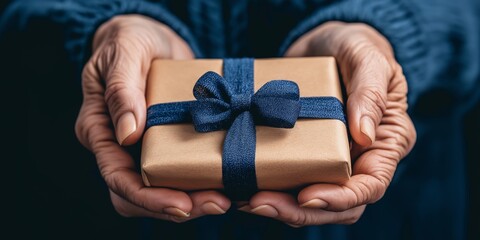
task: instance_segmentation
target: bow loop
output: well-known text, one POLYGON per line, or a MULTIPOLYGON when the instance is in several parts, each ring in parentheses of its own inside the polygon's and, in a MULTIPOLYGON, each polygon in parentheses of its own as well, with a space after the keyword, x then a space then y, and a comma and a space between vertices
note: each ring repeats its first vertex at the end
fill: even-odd
POLYGON ((298 85, 294 82, 285 80, 274 80, 267 83, 259 89, 252 98, 252 107, 257 124, 265 125, 273 127, 284 128, 293 128, 300 112, 299 91, 298 85))
POLYGON ((196 83, 193 89, 193 94, 195 98, 199 100, 209 98, 214 98, 225 101, 225 102, 229 102, 230 97, 232 94, 229 83, 221 76, 217 73, 212 71, 208 71, 199 78, 196 83))
POLYGON ((299 88, 297 84, 295 82, 287 80, 273 80, 268 82, 259 89, 255 94, 255 96, 270 97, 278 97, 286 99, 296 100, 298 101, 300 97, 299 88))
POLYGON ((190 110, 192 116, 192 120, 194 127, 197 132, 207 132, 220 130, 224 129, 228 129, 231 121, 231 114, 230 105, 218 99, 212 98, 207 98, 205 99, 200 99, 192 103, 190 110))
POLYGON ((229 83, 221 76, 215 72, 209 71, 202 75, 195 84, 193 91, 193 95, 197 100, 192 103, 190 110, 192 117, 192 121, 196 131, 201 132, 218 131, 216 130, 228 129, 231 124, 232 112, 230 105, 230 97, 232 94, 229 83))

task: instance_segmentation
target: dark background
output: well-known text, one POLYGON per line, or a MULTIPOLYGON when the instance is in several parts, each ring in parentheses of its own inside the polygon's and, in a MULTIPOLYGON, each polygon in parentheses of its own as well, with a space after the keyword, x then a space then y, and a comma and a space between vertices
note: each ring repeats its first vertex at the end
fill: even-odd
MULTIPOLYGON (((115 212, 110 202, 107 189, 98 172, 94 157, 77 142, 74 133, 74 125, 82 97, 79 83, 69 79, 74 79, 78 76, 72 76, 73 69, 65 68, 66 57, 60 41, 61 36, 49 36, 31 41, 27 37, 15 41, 18 46, 35 44, 28 49, 36 49, 36 52, 20 52, 13 54, 4 54, 11 50, 10 46, 0 46, 0 54, 14 57, 8 58, 0 57, 0 70, 5 78, 0 81, 4 105, 2 116, 7 116, 4 131, 8 133, 4 139, 11 143, 4 145, 3 166, 7 204, 7 219, 12 219, 14 224, 6 231, 12 231, 20 237, 36 238, 41 237, 69 239, 102 238, 136 239, 144 228, 155 229, 158 235, 170 239, 189 237, 189 233, 181 230, 183 225, 172 223, 154 224, 141 219, 129 219, 121 217, 115 212), (63 57, 56 63, 50 63, 63 67, 54 70, 50 67, 46 67, 40 56, 45 54, 56 54, 63 57), (4 81, 4 79, 37 79, 28 83, 20 81, 4 81), (27 65, 31 65, 31 61, 35 62, 33 71, 28 70, 27 65), (42 52, 43 49, 56 49, 56 52, 42 52), (173 232, 177 234, 168 236, 163 234, 173 232)), ((479 152, 480 142, 477 138, 480 133, 480 105, 477 105, 474 111, 464 119, 464 133, 470 141, 466 147, 469 190, 468 205, 468 239, 480 239, 480 208, 478 204, 480 200, 480 156, 479 152)), ((0 1, 0 15, 8 2, 0 1)), ((138 156, 138 145, 129 149, 138 156)), ((31 37, 45 35, 33 33, 31 37)), ((224 234, 229 235, 227 228, 224 234)))

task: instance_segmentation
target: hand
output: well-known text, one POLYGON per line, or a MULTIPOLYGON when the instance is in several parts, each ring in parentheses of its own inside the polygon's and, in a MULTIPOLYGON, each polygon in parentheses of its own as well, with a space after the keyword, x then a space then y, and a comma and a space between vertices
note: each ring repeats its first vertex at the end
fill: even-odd
POLYGON ((348 98, 346 105, 349 128, 354 141, 351 151, 352 159, 355 159, 353 167, 353 175, 350 180, 341 185, 329 184, 314 184, 300 191, 296 199, 291 195, 285 193, 265 191, 254 195, 247 206, 242 207, 241 210, 277 219, 295 227, 309 225, 332 224, 330 223, 350 224, 356 222, 362 214, 366 205, 378 201, 383 195, 392 179, 398 163, 409 153, 415 142, 416 134, 414 127, 407 113, 407 84, 401 68, 395 60, 391 46, 383 36, 372 28, 364 24, 350 24, 338 22, 328 22, 307 33, 295 42, 286 53, 286 57, 317 56, 334 56, 339 64, 348 98))
POLYGON ((94 37, 93 46, 93 55, 84 67, 82 77, 82 84, 84 99, 76 124, 76 134, 81 143, 95 154, 100 171, 110 190, 111 201, 117 212, 123 216, 144 216, 180 222, 195 218, 207 214, 223 214, 230 206, 230 201, 223 195, 215 191, 209 191, 189 193, 163 188, 151 188, 145 187, 140 176, 136 170, 134 161, 121 145, 131 145, 139 140, 144 130, 146 118, 145 83, 152 59, 157 58, 188 59, 193 58, 193 54, 187 44, 169 28, 162 24, 151 19, 137 15, 126 15, 113 18, 99 27, 94 37), (115 134, 110 124, 113 123, 115 134))

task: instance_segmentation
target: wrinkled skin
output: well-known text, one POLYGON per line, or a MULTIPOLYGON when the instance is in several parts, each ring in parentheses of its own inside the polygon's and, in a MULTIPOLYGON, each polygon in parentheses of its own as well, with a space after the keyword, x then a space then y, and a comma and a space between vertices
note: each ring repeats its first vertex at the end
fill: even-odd
POLYGON ((230 206, 230 200, 216 191, 209 191, 189 193, 163 188, 149 188, 145 187, 132 159, 122 146, 133 144, 139 140, 144 130, 146 118, 145 87, 146 79, 152 59, 157 58, 182 59, 193 59, 193 53, 184 41, 166 26, 151 19, 137 15, 127 15, 113 18, 101 26, 95 34, 94 39, 92 56, 83 69, 82 84, 84 99, 76 124, 76 134, 81 143, 95 154, 100 171, 109 188, 112 203, 118 213, 126 217, 144 216, 179 222, 209 214, 223 214, 230 206), (110 124, 114 124, 115 134, 110 124))
POLYGON ((294 227, 335 223, 344 224, 354 224, 361 216, 366 206, 381 199, 392 179, 399 161, 409 153, 416 140, 416 133, 411 120, 407 113, 407 83, 400 66, 395 60, 391 46, 383 36, 368 25, 336 22, 328 22, 314 29, 297 40, 287 51, 286 57, 317 56, 334 56, 339 64, 347 94, 347 102, 346 107, 350 132, 354 141, 351 152, 355 162, 353 166, 353 177, 342 185, 326 184, 314 184, 303 189, 296 197, 285 193, 264 191, 253 196, 248 204, 240 210, 274 218, 294 227))
MULTIPOLYGON (((353 223, 359 219, 367 204, 375 202, 382 197, 392 178, 398 163, 411 149, 415 141, 415 131, 407 112, 407 84, 401 68, 395 60, 390 45, 383 36, 367 25, 330 22, 318 27, 297 40, 286 53, 287 57, 326 55, 335 55, 340 67, 348 94, 347 111, 349 126, 354 142, 352 148, 352 158, 356 159, 351 180, 342 185, 316 184, 303 189, 297 197, 279 192, 260 192, 251 198, 240 210, 277 219, 294 227, 332 223, 353 223)), ((76 133, 81 143, 95 154, 100 171, 109 188, 112 202, 119 215, 131 217, 143 216, 179 222, 210 214, 222 214, 231 206, 228 198, 216 191, 205 191, 189 193, 163 188, 145 188, 132 158, 121 146, 135 144, 140 138, 145 126, 146 108, 144 94, 146 78, 152 58, 191 59, 193 54, 185 42, 167 27, 151 19, 136 15, 127 15, 113 18, 98 29, 94 38, 92 57, 84 68, 82 79, 84 101, 77 120, 76 133)))

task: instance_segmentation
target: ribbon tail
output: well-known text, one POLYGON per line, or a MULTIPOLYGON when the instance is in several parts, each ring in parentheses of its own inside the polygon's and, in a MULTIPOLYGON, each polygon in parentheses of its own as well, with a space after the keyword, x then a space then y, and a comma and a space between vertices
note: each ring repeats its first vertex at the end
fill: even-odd
POLYGON ((226 136, 223 147, 223 153, 222 170, 223 182, 226 195, 235 200, 247 200, 258 191, 256 178, 255 165, 256 131, 252 115, 249 111, 245 111, 237 116, 227 133, 226 136))

